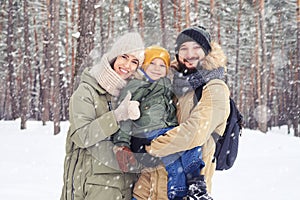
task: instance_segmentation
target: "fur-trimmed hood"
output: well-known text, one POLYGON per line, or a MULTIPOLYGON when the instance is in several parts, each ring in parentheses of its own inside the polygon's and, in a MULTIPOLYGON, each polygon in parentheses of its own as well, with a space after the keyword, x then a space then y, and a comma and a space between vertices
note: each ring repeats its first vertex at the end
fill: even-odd
POLYGON ((224 53, 221 47, 218 43, 214 42, 211 42, 212 51, 205 57, 202 63, 202 65, 203 69, 210 70, 215 69, 220 67, 224 67, 225 71, 226 71, 227 58, 224 53))

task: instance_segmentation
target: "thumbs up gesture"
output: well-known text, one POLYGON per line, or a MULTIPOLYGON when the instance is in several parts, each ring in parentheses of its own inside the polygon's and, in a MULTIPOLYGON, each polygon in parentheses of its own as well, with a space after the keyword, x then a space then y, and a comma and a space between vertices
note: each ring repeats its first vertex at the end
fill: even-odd
POLYGON ((129 92, 124 99, 120 104, 114 111, 114 113, 115 117, 118 122, 128 120, 128 119, 135 120, 139 118, 140 116, 140 111, 139 107, 140 103, 137 101, 132 101, 130 100, 132 96, 130 92, 129 92))

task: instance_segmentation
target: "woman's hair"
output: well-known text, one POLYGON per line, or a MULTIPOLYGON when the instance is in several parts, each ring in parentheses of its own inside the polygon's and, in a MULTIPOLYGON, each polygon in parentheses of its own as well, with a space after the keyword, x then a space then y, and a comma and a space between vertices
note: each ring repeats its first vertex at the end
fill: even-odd
POLYGON ((116 62, 117 58, 118 57, 116 57, 112 59, 109 63, 112 68, 113 70, 114 68, 114 63, 116 62))

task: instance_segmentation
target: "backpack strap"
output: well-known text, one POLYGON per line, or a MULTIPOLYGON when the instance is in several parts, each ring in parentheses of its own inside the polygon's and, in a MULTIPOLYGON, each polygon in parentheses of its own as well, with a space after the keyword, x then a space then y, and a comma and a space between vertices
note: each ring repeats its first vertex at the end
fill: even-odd
MULTIPOLYGON (((217 133, 215 132, 214 132, 211 134, 215 143, 216 145, 218 141, 221 136, 217 133)), ((213 157, 212 162, 215 163, 216 161, 216 152, 215 152, 213 157)))
POLYGON ((217 133, 215 132, 214 132, 213 131, 212 136, 214 140, 216 144, 218 140, 221 136, 217 133))
MULTIPOLYGON (((200 100, 202 96, 203 87, 207 84, 205 83, 201 85, 197 88, 196 88, 195 92, 194 105, 196 105, 200 100)), ((221 136, 217 133, 215 131, 214 133, 213 131, 212 136, 215 142, 216 143, 221 136)))
POLYGON ((203 87, 207 84, 205 83, 201 85, 195 89, 195 97, 197 98, 194 98, 194 105, 196 105, 200 100, 202 96, 203 87))
MULTIPOLYGON (((201 85, 197 88, 196 88, 195 92, 194 103, 195 107, 196 105, 200 100, 202 96, 203 87, 207 84, 205 83, 201 85)), ((214 132, 213 131, 212 136, 215 142, 216 143, 220 137, 220 135, 218 133, 214 132)))

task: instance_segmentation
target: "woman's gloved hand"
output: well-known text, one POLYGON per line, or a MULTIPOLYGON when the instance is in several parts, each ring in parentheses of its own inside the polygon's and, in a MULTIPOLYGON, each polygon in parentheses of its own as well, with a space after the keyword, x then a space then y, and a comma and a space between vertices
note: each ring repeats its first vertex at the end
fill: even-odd
POLYGON ((116 156, 117 161, 121 170, 124 172, 129 172, 130 167, 132 167, 137 166, 137 162, 132 151, 128 147, 124 146, 114 146, 113 150, 116 156))
POLYGON ((131 101, 131 93, 129 92, 124 99, 120 104, 114 111, 114 113, 115 117, 118 122, 123 121, 130 119, 131 120, 135 120, 139 118, 140 116, 140 111, 139 107, 140 103, 137 101, 131 101))

